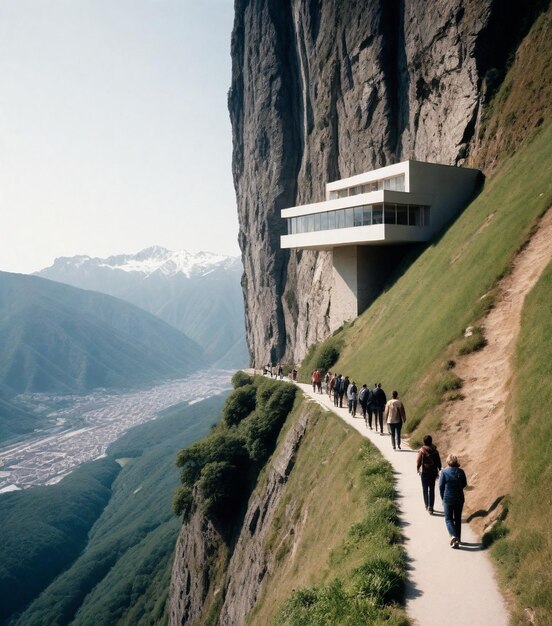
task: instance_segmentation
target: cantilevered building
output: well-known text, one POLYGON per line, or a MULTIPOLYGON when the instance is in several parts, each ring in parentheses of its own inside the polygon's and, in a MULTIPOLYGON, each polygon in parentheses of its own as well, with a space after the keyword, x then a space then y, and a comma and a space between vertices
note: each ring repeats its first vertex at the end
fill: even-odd
POLYGON ((330 324, 333 329, 362 312, 377 295, 388 276, 403 258, 407 244, 430 241, 464 208, 474 194, 481 174, 478 170, 410 160, 326 184, 326 201, 283 209, 281 214, 288 222, 288 234, 281 237, 281 248, 328 250, 333 252, 333 279, 330 324))

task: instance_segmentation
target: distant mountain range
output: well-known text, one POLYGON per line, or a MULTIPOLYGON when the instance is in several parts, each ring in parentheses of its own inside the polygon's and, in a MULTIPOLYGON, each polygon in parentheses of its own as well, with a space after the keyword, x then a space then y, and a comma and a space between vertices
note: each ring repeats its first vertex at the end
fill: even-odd
POLYGON ((96 387, 126 388, 163 379, 182 376, 205 365, 201 349, 196 343, 168 324, 135 306, 107 295, 74 288, 37 277, 0 272, 0 388, 3 397, 9 399, 10 395, 29 392, 83 392, 96 387))
POLYGON ((123 254, 101 259, 87 256, 63 257, 56 259, 53 265, 38 272, 38 276, 84 289, 94 290, 126 300, 155 315, 179 330, 198 343, 203 349, 206 362, 221 367, 236 368, 247 364, 248 358, 245 335, 243 297, 241 287, 242 264, 239 258, 219 255, 207 252, 193 254, 185 251, 175 252, 154 245, 135 254, 123 254))

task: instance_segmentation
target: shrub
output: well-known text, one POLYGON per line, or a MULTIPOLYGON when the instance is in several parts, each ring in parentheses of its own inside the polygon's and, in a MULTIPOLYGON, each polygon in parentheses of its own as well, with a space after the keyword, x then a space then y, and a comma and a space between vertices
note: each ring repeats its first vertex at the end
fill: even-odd
POLYGON ((471 335, 463 339, 459 346, 458 351, 458 355, 465 355, 480 350, 486 346, 487 342, 484 336, 483 331, 481 327, 474 327, 471 335))
POLYGON ((182 485, 177 488, 174 494, 172 505, 174 513, 178 516, 184 513, 184 520, 188 519, 193 499, 192 490, 189 485, 182 485))
POLYGON ((402 574, 392 563, 380 558, 375 558, 366 562, 354 572, 355 586, 355 591, 357 596, 370 599, 376 604, 383 606, 391 601, 400 599, 404 578, 402 574))
POLYGON ((439 381, 435 385, 435 391, 441 395, 449 391, 457 390, 461 388, 463 384, 463 380, 455 374, 450 370, 443 374, 443 375, 439 381))
POLYGON ((238 370, 233 376, 231 380, 234 389, 248 385, 251 385, 253 382, 253 377, 240 370, 238 370))
POLYGON ((205 465, 201 472, 197 485, 201 500, 200 506, 203 513, 209 517, 220 517, 229 510, 233 510, 239 507, 240 500, 239 495, 245 485, 246 474, 240 471, 236 465, 226 461, 215 461, 205 465))
POLYGON ((336 363, 340 356, 340 352, 337 347, 333 344, 327 344, 322 346, 316 358, 315 365, 315 369, 319 369, 321 372, 325 372, 329 371, 332 366, 336 363))
POLYGON ((485 532, 482 538, 482 545, 485 549, 489 547, 499 539, 506 537, 509 532, 509 528, 506 526, 502 520, 498 520, 487 532, 485 532))
POLYGON ((229 426, 233 426, 238 424, 246 417, 255 410, 256 404, 256 399, 257 391, 255 386, 250 384, 236 388, 228 397, 223 407, 222 414, 225 423, 229 426))

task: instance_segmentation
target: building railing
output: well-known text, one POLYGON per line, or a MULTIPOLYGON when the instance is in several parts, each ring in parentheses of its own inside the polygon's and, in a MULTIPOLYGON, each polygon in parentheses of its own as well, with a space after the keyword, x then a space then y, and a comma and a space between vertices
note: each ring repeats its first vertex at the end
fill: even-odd
POLYGON ((388 224, 421 227, 429 226, 430 212, 429 206, 382 203, 382 204, 365 205, 287 218, 288 228, 288 234, 299 234, 303 233, 361 226, 367 226, 379 224, 388 224))

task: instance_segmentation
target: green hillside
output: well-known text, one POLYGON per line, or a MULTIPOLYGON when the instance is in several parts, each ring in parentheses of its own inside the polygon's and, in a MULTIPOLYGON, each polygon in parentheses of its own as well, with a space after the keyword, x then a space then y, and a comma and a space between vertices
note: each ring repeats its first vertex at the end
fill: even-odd
POLYGON ((178 473, 174 463, 176 452, 181 446, 189 445, 206 434, 217 418, 226 396, 220 395, 190 406, 178 406, 166 410, 159 419, 131 429, 108 449, 109 463, 120 458, 123 467, 112 486, 112 497, 90 532, 86 549, 27 609, 20 617, 9 622, 20 626, 72 624, 98 626, 116 624, 140 625, 166 624, 165 603, 168 593, 174 544, 180 525, 171 510, 172 493, 178 482, 178 473))
POLYGON ((183 375, 203 365, 203 359, 199 347, 184 335, 152 315, 113 297, 78 289, 36 277, 1 272, 0 277, 0 343, 3 349, 0 361, 0 385, 15 393, 36 392, 81 392, 96 387, 127 387, 183 375))
POLYGON ((111 495, 112 484, 121 467, 113 459, 104 459, 82 465, 58 484, 0 495, 0 552, 3 556, 0 560, 0 623, 38 594, 62 571, 74 560, 86 545, 88 532, 108 502, 111 495))

